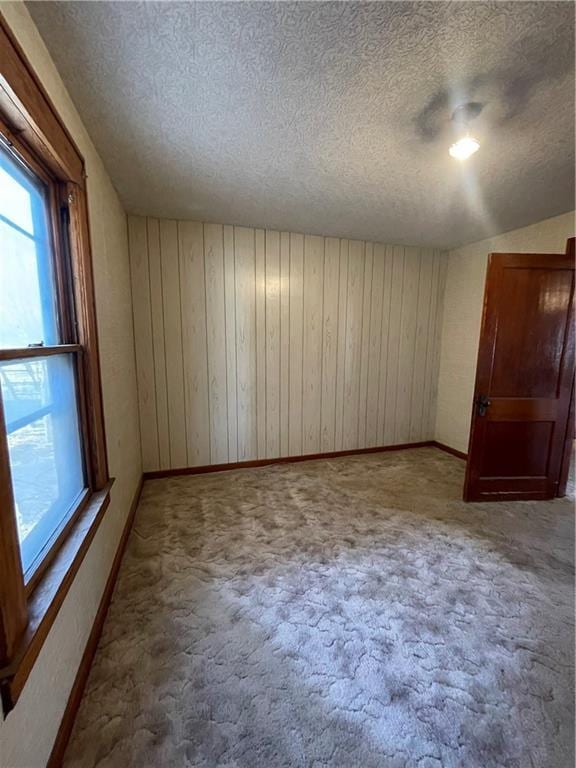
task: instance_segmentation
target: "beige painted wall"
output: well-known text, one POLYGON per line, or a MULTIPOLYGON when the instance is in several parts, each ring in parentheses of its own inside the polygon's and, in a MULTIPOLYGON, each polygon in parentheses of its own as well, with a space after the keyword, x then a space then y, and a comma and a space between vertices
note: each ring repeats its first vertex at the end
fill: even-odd
POLYGON ((46 764, 87 639, 141 472, 132 318, 126 219, 114 189, 44 45, 23 3, 1 3, 0 8, 39 76, 85 158, 88 177, 88 190, 105 416, 110 472, 116 479, 112 492, 112 502, 44 646, 17 705, 0 728, 0 765, 4 768, 37 768, 46 764))
POLYGON ((449 252, 446 281, 442 327, 436 426, 436 440, 462 451, 467 451, 476 368, 487 258, 490 252, 517 252, 564 253, 567 239, 575 234, 574 213, 567 213, 487 240, 464 246, 449 252))
POLYGON ((433 436, 445 257, 434 251, 239 227, 129 217, 129 227, 143 458, 145 470, 150 470, 317 453, 425 440, 433 436))

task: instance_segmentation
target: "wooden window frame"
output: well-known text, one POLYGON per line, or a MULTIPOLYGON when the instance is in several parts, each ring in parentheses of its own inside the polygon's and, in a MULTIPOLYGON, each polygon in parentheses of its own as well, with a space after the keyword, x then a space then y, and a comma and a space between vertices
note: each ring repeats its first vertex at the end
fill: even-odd
MULTIPOLYGON (((25 583, 21 560, 10 472, 5 420, 0 395, 0 693, 5 714, 13 708, 108 506, 112 482, 109 478, 103 413, 95 302, 88 215, 86 177, 84 160, 0 12, 0 137, 48 186, 55 260, 55 289, 58 296, 58 320, 64 344, 18 350, 18 357, 43 357, 64 352, 75 356, 79 414, 88 488, 82 495, 73 513, 43 553, 42 562, 29 581, 25 583), (67 210, 67 237, 62 237, 61 210, 67 210)), ((14 357, 14 350, 1 350, 0 360, 14 357)))

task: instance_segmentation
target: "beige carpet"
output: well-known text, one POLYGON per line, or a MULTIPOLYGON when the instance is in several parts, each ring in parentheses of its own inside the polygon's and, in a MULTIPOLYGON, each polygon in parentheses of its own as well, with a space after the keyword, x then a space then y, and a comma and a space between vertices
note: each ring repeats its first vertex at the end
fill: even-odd
POLYGON ((412 450, 147 482, 105 628, 67 754, 66 766, 201 768, 573 768, 574 531, 571 501, 466 505, 460 501, 464 463, 433 448, 412 450))

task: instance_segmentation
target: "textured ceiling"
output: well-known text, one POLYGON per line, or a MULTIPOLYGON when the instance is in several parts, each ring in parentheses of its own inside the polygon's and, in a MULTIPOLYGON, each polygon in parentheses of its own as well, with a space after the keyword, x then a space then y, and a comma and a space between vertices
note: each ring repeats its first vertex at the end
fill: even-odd
POLYGON ((129 212, 176 218, 189 218, 414 244, 449 246, 472 241, 558 214, 574 208, 574 6, 567 2, 228 3, 38 2, 27 4, 129 212), (447 150, 459 130, 450 115, 458 104, 476 101, 480 113, 471 124, 471 131, 481 142, 481 150, 463 165, 449 157, 447 150))

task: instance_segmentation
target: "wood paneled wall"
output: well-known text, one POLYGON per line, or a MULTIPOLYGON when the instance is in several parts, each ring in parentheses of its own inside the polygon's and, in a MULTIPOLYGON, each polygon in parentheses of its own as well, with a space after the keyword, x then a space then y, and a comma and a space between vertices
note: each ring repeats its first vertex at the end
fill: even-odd
POLYGON ((438 251, 224 225, 129 217, 129 231, 143 460, 146 471, 344 450, 433 439, 445 257, 438 251))

